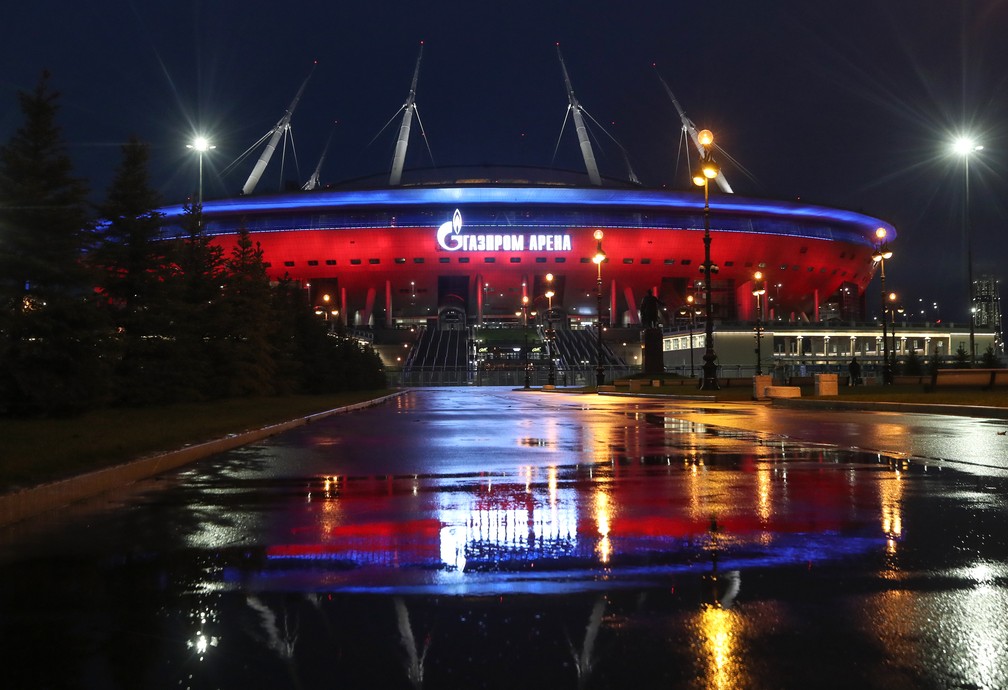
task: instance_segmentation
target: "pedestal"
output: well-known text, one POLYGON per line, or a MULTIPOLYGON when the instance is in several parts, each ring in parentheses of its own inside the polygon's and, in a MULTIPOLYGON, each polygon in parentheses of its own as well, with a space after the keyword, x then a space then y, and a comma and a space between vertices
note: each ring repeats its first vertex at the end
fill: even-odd
POLYGON ((647 328, 642 330, 641 336, 643 349, 643 372, 647 374, 660 374, 664 373, 664 369, 662 343, 662 333, 661 329, 655 328, 647 328))

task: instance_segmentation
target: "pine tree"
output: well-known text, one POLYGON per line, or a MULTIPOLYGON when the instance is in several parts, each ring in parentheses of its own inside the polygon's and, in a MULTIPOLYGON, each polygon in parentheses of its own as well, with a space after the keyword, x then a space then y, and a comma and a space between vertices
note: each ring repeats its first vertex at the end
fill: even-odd
POLYGON ((971 368, 970 356, 963 343, 960 343, 954 355, 953 366, 955 368, 971 368))
POLYGON ((59 94, 49 89, 49 73, 43 73, 34 92, 18 94, 25 122, 0 151, 0 337, 0 409, 9 413, 66 413, 82 409, 105 398, 107 331, 93 297, 92 284, 81 259, 89 245, 91 226, 86 202, 87 186, 72 174, 72 165, 56 121, 59 94))
POLYGON ((214 371, 220 378, 217 389, 229 396, 269 395, 275 392, 275 366, 271 332, 273 327, 271 291, 263 258, 263 252, 258 243, 254 244, 248 231, 242 228, 235 246, 225 264, 227 273, 221 298, 219 322, 223 330, 218 342, 218 365, 214 371))
POLYGON ((988 369, 1001 368, 1003 364, 994 349, 993 344, 989 344, 986 350, 981 354, 981 366, 988 369))
POLYGON ((98 276, 98 285, 119 337, 120 352, 116 378, 117 400, 134 404, 171 402, 177 398, 178 379, 188 369, 176 356, 174 325, 179 322, 176 318, 179 280, 168 254, 168 243, 159 240, 161 214, 156 210, 161 200, 150 185, 148 171, 149 152, 147 146, 134 137, 123 146, 121 163, 100 209, 103 221, 99 226, 97 247, 88 257, 98 276))

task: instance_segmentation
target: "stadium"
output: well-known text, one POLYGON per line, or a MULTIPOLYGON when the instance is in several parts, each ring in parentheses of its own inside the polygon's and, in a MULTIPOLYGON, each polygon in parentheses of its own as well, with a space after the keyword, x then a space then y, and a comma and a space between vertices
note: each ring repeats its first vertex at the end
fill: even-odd
MULTIPOLYGON (((707 320, 706 304, 716 330, 756 321, 797 324, 865 321, 865 292, 873 276, 880 235, 888 243, 897 236, 891 224, 863 214, 801 203, 749 198, 733 194, 720 170, 708 176, 722 192, 678 191, 643 187, 630 172, 629 181, 601 178, 578 104, 560 58, 586 172, 504 167, 404 169, 420 61, 405 105, 390 176, 320 187, 317 170, 302 190, 270 195, 252 193, 288 125, 306 82, 269 136, 269 142, 238 197, 203 201, 200 191, 200 222, 215 243, 229 250, 243 229, 261 246, 271 280, 291 279, 304 287, 306 303, 335 329, 346 329, 374 343, 391 368, 460 372, 470 381, 474 372, 512 369, 561 371, 577 379, 591 367, 631 368, 640 361, 640 302, 649 292, 658 299, 666 332, 707 320), (705 285, 705 232, 709 227, 711 268, 709 295, 705 285), (753 296, 757 288, 765 291, 761 305, 753 296)), ((186 207, 163 208, 163 238, 185 237, 186 207)), ((692 140, 704 161, 716 150, 698 139, 699 133, 669 91, 683 123, 683 137, 692 140)), ((690 336, 691 350, 705 343, 690 336)))

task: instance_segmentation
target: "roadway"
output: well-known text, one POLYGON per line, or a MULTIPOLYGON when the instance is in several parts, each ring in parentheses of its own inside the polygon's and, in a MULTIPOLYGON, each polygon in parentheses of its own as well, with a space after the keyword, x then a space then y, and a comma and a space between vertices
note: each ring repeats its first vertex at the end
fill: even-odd
POLYGON ((381 406, 334 416, 0 531, 0 623, 10 687, 516 687, 1003 687, 1008 685, 1008 562, 1005 422, 934 415, 780 409, 761 404, 680 402, 657 399, 461 388, 413 390, 381 406))

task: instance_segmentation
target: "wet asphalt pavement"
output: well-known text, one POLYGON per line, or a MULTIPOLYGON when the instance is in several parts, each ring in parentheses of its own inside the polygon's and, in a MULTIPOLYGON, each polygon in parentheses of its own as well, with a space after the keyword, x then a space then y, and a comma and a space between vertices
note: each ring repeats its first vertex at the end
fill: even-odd
POLYGON ((480 389, 414 390, 384 405, 324 420, 79 505, 0 530, 0 616, 6 687, 159 688, 385 688, 680 687, 697 688, 1008 688, 1008 438, 1005 421, 915 414, 787 410, 756 404, 677 403, 652 399, 480 389))

